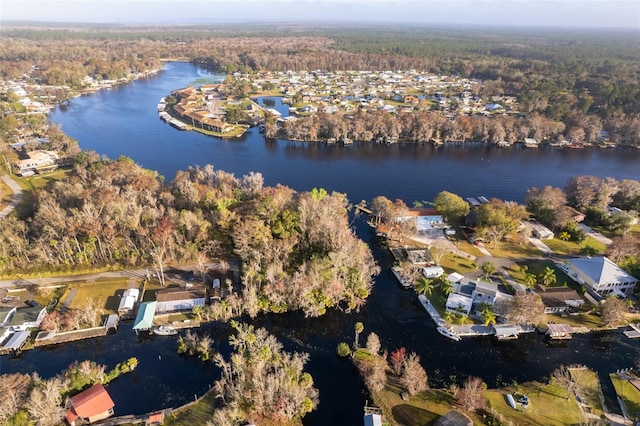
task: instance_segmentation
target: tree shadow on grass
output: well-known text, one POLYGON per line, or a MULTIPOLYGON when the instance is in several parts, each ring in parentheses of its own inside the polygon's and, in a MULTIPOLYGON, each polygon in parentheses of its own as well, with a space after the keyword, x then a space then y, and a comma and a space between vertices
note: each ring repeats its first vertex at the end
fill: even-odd
POLYGON ((409 426, 424 426, 433 424, 440 416, 440 415, 418 407, 407 404, 401 404, 395 406, 392 410, 392 414, 397 423, 409 426))

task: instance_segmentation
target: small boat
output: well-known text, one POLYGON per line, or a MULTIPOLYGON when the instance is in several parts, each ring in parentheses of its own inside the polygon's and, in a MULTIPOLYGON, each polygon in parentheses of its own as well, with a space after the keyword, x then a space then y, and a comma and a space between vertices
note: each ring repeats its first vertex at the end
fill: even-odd
POLYGON ((511 407, 511 408, 516 409, 516 403, 512 395, 513 394, 506 394, 506 398, 508 403, 511 407))
POLYGON ((178 330, 174 327, 170 325, 162 325, 158 327, 153 329, 153 333, 157 335, 168 336, 174 335, 178 334, 178 330))
POLYGON ((437 331, 444 336, 449 338, 455 341, 461 341, 462 339, 461 337, 454 332, 449 330, 442 326, 437 326, 437 331))
POLYGON ((413 284, 410 278, 405 277, 400 269, 396 267, 392 267, 392 272, 400 284, 403 288, 408 289, 413 288, 413 284))

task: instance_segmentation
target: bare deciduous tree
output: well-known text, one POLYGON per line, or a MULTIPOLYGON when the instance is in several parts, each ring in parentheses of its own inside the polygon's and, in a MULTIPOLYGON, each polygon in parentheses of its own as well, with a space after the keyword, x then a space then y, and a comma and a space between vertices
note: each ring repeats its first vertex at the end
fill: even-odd
POLYGON ((367 337, 366 346, 366 347, 370 354, 374 355, 378 355, 381 348, 381 345, 380 340, 376 333, 371 332, 367 337))
POLYGON ((469 376, 466 380, 462 388, 458 393, 458 402, 466 409, 470 411, 476 411, 485 407, 486 403, 486 384, 478 377, 469 376))
POLYGON ((405 361, 403 372, 400 381, 410 395, 414 395, 427 389, 428 389, 428 378, 426 372, 420 363, 420 358, 414 351, 408 355, 405 361))

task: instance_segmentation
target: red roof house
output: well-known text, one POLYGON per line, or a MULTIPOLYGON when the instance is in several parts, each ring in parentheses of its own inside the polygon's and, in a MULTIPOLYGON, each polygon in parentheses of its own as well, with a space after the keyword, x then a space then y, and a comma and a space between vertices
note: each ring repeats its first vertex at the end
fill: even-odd
POLYGON ((108 393, 102 384, 96 384, 88 389, 75 395, 69 399, 70 407, 66 414, 66 419, 70 426, 75 426, 78 419, 82 420, 85 423, 92 423, 109 417, 114 414, 113 409, 115 405, 108 393))

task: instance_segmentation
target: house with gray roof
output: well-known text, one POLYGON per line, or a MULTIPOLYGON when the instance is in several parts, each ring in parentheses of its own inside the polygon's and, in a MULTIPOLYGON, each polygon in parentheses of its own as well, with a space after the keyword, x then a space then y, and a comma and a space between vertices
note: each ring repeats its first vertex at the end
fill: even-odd
POLYGON ((602 298, 611 295, 626 297, 632 294, 634 288, 638 282, 638 279, 632 276, 606 257, 602 256, 596 257, 584 257, 570 260, 568 264, 569 274, 573 279, 582 285, 589 291, 595 293, 602 298))

